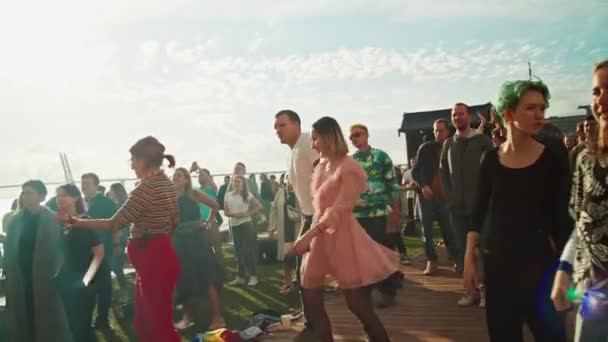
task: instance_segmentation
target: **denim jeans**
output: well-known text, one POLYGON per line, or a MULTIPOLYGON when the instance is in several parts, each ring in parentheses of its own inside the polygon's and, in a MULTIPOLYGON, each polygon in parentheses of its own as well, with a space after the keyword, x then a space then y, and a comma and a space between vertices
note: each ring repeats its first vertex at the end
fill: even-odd
POLYGON ((448 250, 453 257, 458 257, 455 253, 453 239, 453 233, 450 222, 450 215, 444 200, 435 199, 428 200, 420 196, 419 201, 420 214, 422 223, 422 233, 424 242, 425 252, 428 261, 437 261, 437 255, 434 247, 433 234, 433 222, 437 221, 439 225, 442 236, 448 250))

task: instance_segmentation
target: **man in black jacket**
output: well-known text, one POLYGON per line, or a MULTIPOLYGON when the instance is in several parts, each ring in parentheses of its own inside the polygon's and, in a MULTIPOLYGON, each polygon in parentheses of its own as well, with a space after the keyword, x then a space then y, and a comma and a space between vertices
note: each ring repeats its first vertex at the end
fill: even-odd
POLYGON ((422 190, 420 196, 420 208, 427 264, 424 275, 432 275, 436 270, 436 264, 437 256, 435 251, 432 230, 434 221, 438 221, 444 242, 449 251, 452 256, 457 256, 453 250, 452 234, 448 209, 446 205, 440 180, 439 168, 441 151, 444 141, 448 138, 449 134, 448 122, 443 119, 437 119, 433 125, 435 140, 424 143, 418 150, 416 159, 417 161, 412 171, 412 177, 422 190))

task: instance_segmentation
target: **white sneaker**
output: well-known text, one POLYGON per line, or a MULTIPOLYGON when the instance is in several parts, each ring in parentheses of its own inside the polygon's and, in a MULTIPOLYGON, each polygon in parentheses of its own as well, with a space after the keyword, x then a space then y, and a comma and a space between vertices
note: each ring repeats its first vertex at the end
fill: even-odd
POLYGON ((486 306, 486 302, 485 289, 484 285, 481 285, 479 289, 480 295, 479 307, 481 308, 485 308, 486 306))
POLYGON ((467 307, 472 306, 477 303, 477 299, 478 300, 475 296, 468 294, 464 296, 457 302, 457 306, 462 307, 467 307))
POLYGON ((247 285, 251 287, 257 286, 259 282, 257 278, 258 277, 252 276, 251 276, 247 285))
POLYGON ((413 264, 412 259, 408 256, 401 256, 401 260, 400 261, 402 266, 409 266, 413 264))
POLYGON ((237 277, 232 280, 232 281, 228 283, 228 285, 233 286, 244 285, 246 283, 244 279, 238 276, 237 277))
POLYGON ((431 276, 436 272, 437 268, 435 262, 431 261, 427 261, 427 265, 426 268, 423 273, 424 276, 431 276))

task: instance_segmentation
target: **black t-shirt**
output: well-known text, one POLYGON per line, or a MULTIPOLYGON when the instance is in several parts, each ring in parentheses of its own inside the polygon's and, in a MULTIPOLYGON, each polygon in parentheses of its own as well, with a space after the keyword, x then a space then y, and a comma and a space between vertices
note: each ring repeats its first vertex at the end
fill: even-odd
MULTIPOLYGON (((101 194, 98 194, 89 201, 89 207, 87 212, 87 216, 92 219, 107 219, 113 217, 117 210, 116 205, 111 199, 101 194)), ((98 232, 101 242, 108 253, 112 253, 111 252, 113 248, 112 239, 112 232, 108 231, 109 232, 98 232)))
POLYGON ((73 281, 82 278, 88 269, 93 256, 92 248, 101 244, 101 242, 97 234, 93 231, 87 229, 73 228, 64 232, 63 240, 64 250, 64 264, 62 270, 63 275, 67 281, 73 281))

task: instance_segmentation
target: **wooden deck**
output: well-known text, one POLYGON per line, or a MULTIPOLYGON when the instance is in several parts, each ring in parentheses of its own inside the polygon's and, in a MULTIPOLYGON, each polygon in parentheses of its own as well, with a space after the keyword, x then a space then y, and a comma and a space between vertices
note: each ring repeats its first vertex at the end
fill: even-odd
MULTIPOLYGON (((485 322, 485 311, 477 307, 460 308, 455 305, 463 293, 462 279, 458 278, 447 262, 440 263, 440 269, 437 275, 430 277, 423 276, 424 262, 424 257, 417 257, 413 266, 402 267, 405 277, 404 287, 398 294, 398 305, 392 308, 377 310, 393 342, 422 341, 442 342, 446 341, 483 342, 488 340, 485 322)), ((339 294, 327 294, 326 299, 326 308, 330 317, 335 341, 368 341, 357 319, 349 312, 343 299, 339 294)), ((298 322, 292 332, 281 332, 266 336, 262 341, 293 341, 298 332, 303 328, 303 322, 298 322)), ((442 248, 437 248, 441 260, 445 260, 445 253, 442 248)))

